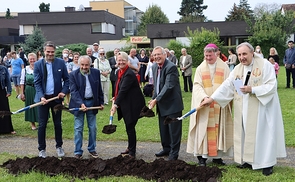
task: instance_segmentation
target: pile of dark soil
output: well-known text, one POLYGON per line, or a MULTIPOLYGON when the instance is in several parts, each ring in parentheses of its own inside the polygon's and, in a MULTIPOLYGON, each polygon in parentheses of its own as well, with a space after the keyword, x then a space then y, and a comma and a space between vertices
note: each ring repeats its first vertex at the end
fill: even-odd
POLYGON ((65 157, 60 159, 55 157, 40 158, 38 157, 30 158, 26 157, 22 158, 18 158, 15 160, 9 160, 0 166, 7 169, 11 173, 16 175, 20 173, 28 173, 33 170, 52 176, 59 174, 65 174, 82 179, 89 178, 97 179, 104 176, 122 176, 126 175, 135 176, 148 180, 167 181, 171 180, 180 181, 217 181, 222 174, 222 170, 217 167, 199 167, 195 165, 191 165, 181 160, 169 161, 162 159, 157 159, 152 162, 148 163, 143 160, 138 160, 128 156, 120 156, 105 160, 99 158, 95 159, 78 159, 71 157, 65 157))

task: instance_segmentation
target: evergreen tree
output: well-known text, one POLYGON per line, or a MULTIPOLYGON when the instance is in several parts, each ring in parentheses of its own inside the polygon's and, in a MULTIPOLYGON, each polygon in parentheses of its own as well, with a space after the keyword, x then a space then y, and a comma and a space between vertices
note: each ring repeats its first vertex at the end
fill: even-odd
POLYGON ((36 26, 33 31, 32 34, 28 35, 25 39, 25 43, 24 44, 20 44, 21 48, 22 46, 24 50, 26 53, 30 53, 32 52, 36 53, 38 51, 43 51, 43 44, 44 44, 46 40, 41 29, 36 26))
POLYGON ((181 4, 180 11, 176 13, 178 13, 181 16, 180 21, 181 22, 203 22, 207 19, 206 18, 203 14, 203 12, 208 6, 206 5, 202 6, 203 2, 203 0, 183 0, 181 4))
POLYGON ((253 9, 252 11, 250 6, 247 0, 240 0, 240 4, 237 6, 234 2, 233 8, 229 11, 229 15, 224 19, 227 21, 244 21, 250 19, 248 20, 253 20, 254 15, 253 14, 253 9))
POLYGON ((43 2, 39 5, 39 8, 40 12, 50 12, 50 3, 46 4, 43 2))
POLYGON ((6 13, 5 18, 8 19, 12 19, 14 17, 11 16, 10 9, 8 7, 6 13))
POLYGON ((149 5, 149 6, 145 12, 142 16, 141 18, 141 22, 138 29, 138 35, 147 35, 147 25, 149 24, 153 24, 160 23, 158 24, 165 23, 169 23, 169 20, 167 16, 163 12, 159 6, 155 5, 149 5))

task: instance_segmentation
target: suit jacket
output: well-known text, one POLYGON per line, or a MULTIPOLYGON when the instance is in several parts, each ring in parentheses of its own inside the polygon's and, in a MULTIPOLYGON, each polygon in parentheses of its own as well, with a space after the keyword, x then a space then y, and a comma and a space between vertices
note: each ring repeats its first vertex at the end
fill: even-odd
POLYGON ((117 114, 118 112, 118 120, 124 118, 124 121, 127 123, 133 122, 138 120, 140 113, 142 109, 145 105, 145 99, 141 90, 137 79, 135 73, 130 69, 132 68, 128 68, 122 77, 119 83, 118 88, 119 88, 117 98, 116 96, 115 104, 118 105, 117 114))
MULTIPOLYGON (((71 97, 69 107, 72 108, 79 108, 82 106, 80 105, 84 103, 85 90, 86 84, 86 77, 81 73, 80 69, 77 69, 69 74, 70 89, 71 97)), ((104 104, 104 98, 102 89, 101 84, 100 72, 99 70, 94 68, 90 68, 90 73, 88 77, 91 87, 93 94, 94 102, 93 106, 100 106, 104 104)), ((98 110, 97 109, 93 110, 93 114, 97 114, 98 110)), ((76 117, 79 112, 80 111, 76 111, 75 110, 74 114, 76 117)))
MULTIPOLYGON (((57 58, 55 58, 52 64, 52 69, 54 81, 54 95, 56 96, 61 92, 65 94, 69 93, 69 80, 68 71, 63 59, 57 58), (63 80, 63 85, 62 83, 63 80)), ((41 98, 45 96, 46 88, 46 82, 44 79, 44 74, 45 60, 41 59, 34 63, 34 85, 36 90, 36 94, 34 100, 34 102, 40 102, 41 98)), ((56 102, 61 103, 63 99, 57 99, 56 102)))
POLYGON ((158 64, 155 64, 152 66, 154 82, 155 87, 154 88, 154 94, 152 98, 157 100, 157 108, 162 116, 167 116, 175 113, 180 112, 184 109, 183 105, 182 96, 179 80, 179 73, 177 68, 175 64, 174 64, 170 61, 166 59, 162 67, 160 75, 159 92, 158 96, 157 93, 157 80, 158 64))
POLYGON ((170 54, 169 58, 168 56, 168 60, 169 60, 176 65, 177 63, 177 59, 175 55, 170 54))
POLYGON ((184 56, 182 56, 180 57, 180 61, 179 65, 180 63, 180 68, 185 68, 184 72, 184 76, 191 76, 192 74, 192 59, 191 55, 188 55, 187 53, 185 60, 184 59, 184 63, 183 65, 183 60, 184 56))
POLYGON ((109 64, 110 64, 112 71, 111 69, 110 77, 111 82, 112 81, 116 81, 116 74, 115 73, 117 68, 115 67, 116 63, 115 57, 112 57, 107 60, 109 60, 109 64))

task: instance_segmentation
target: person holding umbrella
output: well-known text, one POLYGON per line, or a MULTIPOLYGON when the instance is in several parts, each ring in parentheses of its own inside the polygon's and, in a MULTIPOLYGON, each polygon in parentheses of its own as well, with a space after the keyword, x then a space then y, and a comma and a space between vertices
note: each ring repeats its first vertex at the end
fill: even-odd
POLYGON ((70 89, 71 97, 69 105, 70 108, 82 108, 82 111, 74 111, 74 135, 75 151, 74 149, 75 158, 81 158, 83 153, 82 147, 83 141, 84 115, 86 114, 87 119, 88 131, 89 134, 88 147, 89 154, 94 158, 98 157, 96 150, 96 138, 97 130, 96 119, 97 109, 91 110, 86 109, 89 107, 97 106, 101 106, 101 110, 103 109, 104 101, 104 96, 101 85, 100 71, 94 68, 90 68, 92 63, 92 59, 86 55, 80 57, 78 61, 80 68, 74 71, 69 74, 70 85, 70 89))
POLYGON ((136 132, 135 127, 140 116, 141 109, 145 106, 145 100, 139 84, 135 74, 132 70, 128 65, 128 57, 127 53, 123 52, 119 52, 117 55, 117 62, 119 69, 117 73, 117 79, 116 84, 115 95, 113 99, 113 104, 111 110, 114 114, 118 110, 118 120, 123 118, 125 125, 128 138, 128 146, 126 151, 120 153, 122 154, 127 154, 132 157, 135 157, 136 151, 136 132))

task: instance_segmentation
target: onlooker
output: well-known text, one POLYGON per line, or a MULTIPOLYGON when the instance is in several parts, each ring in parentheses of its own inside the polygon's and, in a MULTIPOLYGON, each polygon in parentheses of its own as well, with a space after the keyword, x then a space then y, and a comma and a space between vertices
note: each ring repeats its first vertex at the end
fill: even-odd
POLYGON ((100 49, 99 51, 100 53, 99 57, 95 60, 94 64, 94 68, 99 69, 100 71, 101 77, 101 86, 103 91, 104 97, 104 104, 107 105, 108 105, 109 97, 109 92, 110 84, 109 86, 110 81, 110 77, 111 69, 109 62, 105 57, 105 53, 104 49, 100 49))
POLYGON ((78 60, 80 56, 81 55, 77 52, 73 53, 73 61, 69 63, 67 69, 68 69, 68 73, 69 73, 78 69, 79 69, 80 66, 79 65, 78 60))
POLYGON ((88 130, 88 149, 89 153, 92 157, 97 158, 98 156, 96 149, 96 138, 97 130, 96 119, 97 109, 93 110, 87 110, 87 107, 101 106, 103 110, 104 99, 103 98, 103 94, 100 82, 100 71, 89 66, 93 63, 92 62, 89 56, 81 56, 78 61, 80 68, 74 71, 69 74, 70 80, 70 84, 71 98, 69 108, 82 108, 83 110, 74 112, 74 136, 75 148, 74 153, 76 158, 81 158, 83 153, 82 147, 83 141, 84 115, 86 114, 88 130))
POLYGON ((229 55, 228 57, 228 61, 225 62, 228 64, 228 65, 230 69, 230 71, 232 71, 237 63, 236 64, 237 58, 236 54, 233 48, 229 48, 228 51, 229 55))
POLYGON ((280 68, 277 62, 276 63, 273 57, 271 57, 268 59, 270 63, 274 66, 275 74, 276 74, 276 78, 277 78, 278 72, 280 68))
MULTIPOLYGON (((37 60, 37 57, 35 53, 29 53, 28 55, 28 59, 29 65, 25 67, 26 68, 22 70, 20 84, 21 88, 20 90, 21 100, 25 102, 25 106, 28 106, 34 104, 34 99, 36 92, 34 85, 34 64, 37 60)), ((31 123, 31 128, 32 130, 36 130, 37 129, 35 123, 36 122, 38 122, 38 111, 37 107, 35 107, 25 111, 25 121, 27 121, 31 123)))
POLYGON ((268 58, 268 61, 271 56, 275 61, 278 65, 279 63, 279 57, 277 51, 274 47, 272 47, 271 46, 270 51, 268 58))
POLYGON ((140 83, 140 75, 137 73, 139 73, 140 65, 138 58, 136 56, 137 52, 136 54, 136 49, 131 49, 128 57, 128 67, 130 67, 134 72, 135 73, 138 80, 138 83, 140 83))
POLYGON ((154 93, 150 102, 149 100, 149 107, 153 108, 157 104, 157 110, 159 123, 160 135, 162 147, 162 151, 161 152, 154 154, 158 157, 169 155, 168 160, 177 160, 178 158, 181 140, 182 130, 182 121, 173 122, 165 125, 164 121, 166 117, 176 118, 182 116, 183 104, 181 90, 179 80, 179 75, 178 70, 176 65, 167 59, 166 51, 162 47, 156 46, 153 51, 154 61, 158 64, 154 64, 152 68, 153 72, 154 84, 154 93))
POLYGON ((273 69, 273 66, 266 59, 262 59, 255 55, 253 46, 246 42, 245 42, 237 46, 237 53, 241 64, 237 65, 227 78, 211 96, 210 98, 205 98, 201 105, 201 106, 210 105, 214 100, 223 108, 233 100, 234 112, 234 161, 240 164, 245 163, 237 167, 241 168, 263 169, 262 173, 267 176, 273 173, 273 167, 277 162, 277 157, 286 157, 285 141, 284 136, 284 129, 280 104, 277 92, 277 83, 273 69), (239 90, 236 90, 234 85, 242 85, 239 90), (250 72, 250 77, 246 76, 250 72), (247 79, 249 83, 245 83, 247 79), (238 84, 234 84, 237 82, 241 82, 238 84))
POLYGON ((22 48, 19 48, 18 51, 18 55, 17 56, 23 60, 24 65, 25 67, 28 63, 27 62, 27 57, 24 52, 22 48))
POLYGON ((37 51, 36 56, 37 54, 37 61, 41 59, 43 59, 43 55, 41 51, 39 51, 41 50, 37 51))
POLYGON ((168 60, 175 64, 176 66, 177 64, 177 59, 175 55, 170 53, 169 49, 167 48, 165 48, 166 55, 168 60))
POLYGON ((34 102, 38 102, 42 101, 44 105, 38 106, 38 119, 39 123, 38 130, 38 143, 39 157, 46 158, 46 143, 45 139, 46 129, 48 121, 49 109, 51 109, 53 119, 55 134, 56 145, 57 153, 58 157, 62 157, 65 155, 62 146, 63 143, 62 138, 61 111, 54 112, 53 109, 57 104, 61 104, 64 97, 69 91, 69 81, 68 72, 63 60, 59 58, 54 57, 56 47, 53 42, 47 41, 44 45, 44 50, 45 58, 36 62, 34 68, 34 84, 36 91, 34 102), (57 100, 48 102, 47 100, 56 96, 60 98, 57 100), (63 80, 63 85, 61 84, 63 80))
POLYGON ((145 74, 148 62, 149 62, 149 58, 146 54, 146 53, 145 49, 142 49, 141 48, 140 53, 137 57, 139 61, 140 65, 139 73, 140 77, 140 83, 142 88, 145 84, 146 81, 147 83, 147 79, 145 78, 145 74))
POLYGON ((91 58, 92 62, 91 67, 93 67, 93 64, 96 58, 96 56, 95 58, 92 54, 92 50, 89 46, 86 50, 86 54, 91 58))
POLYGON ((152 66, 154 62, 153 53, 152 55, 153 50, 152 49, 148 52, 150 53, 149 60, 146 71, 145 72, 145 78, 146 80, 148 75, 149 84, 153 84, 154 83, 153 78, 152 66))
MULTIPOLYGON (((0 109, 1 111, 5 111, 10 112, 10 110, 8 98, 11 94, 12 89, 11 87, 11 83, 9 73, 6 67, 2 65, 0 65, 0 81, 1 79, 0 86, 0 101, 1 99, 0 109)), ((7 134, 9 133, 14 134, 16 133, 13 128, 11 120, 11 115, 6 115, 8 116, 0 117, 0 134, 7 134)))
POLYGON ((168 51, 170 52, 170 54, 174 55, 176 59, 175 65, 178 66, 178 60, 176 56, 175 55, 175 51, 173 50, 168 51))
MULTIPOLYGON (((212 102, 209 108, 203 108, 190 116, 190 121, 187 145, 187 152, 193 154, 198 158, 200 166, 206 166, 206 160, 209 158, 213 158, 213 163, 225 165, 221 157, 228 154, 232 150, 233 144, 233 122, 231 116, 231 109, 229 103, 225 108, 221 108, 216 102, 212 102)), ((192 96, 191 108, 197 108, 204 99, 212 95, 213 93, 229 75, 230 71, 227 64, 217 56, 218 47, 214 44, 210 43, 204 49, 204 57, 205 59, 197 68, 194 80, 194 90, 192 96)))
POLYGON ((22 59, 18 58, 17 57, 16 53, 17 52, 13 51, 11 53, 12 58, 13 58, 11 62, 11 70, 10 68, 11 73, 11 77, 15 87, 16 91, 16 98, 18 98, 18 96, 20 93, 20 81, 21 71, 24 67, 24 64, 22 59))
POLYGON ((117 62, 116 64, 117 53, 121 50, 117 48, 115 48, 114 51, 114 56, 108 59, 109 61, 110 66, 112 70, 110 74, 110 79, 112 87, 112 97, 114 97, 115 93, 115 87, 116 75, 116 71, 118 67, 117 62))
POLYGON ((217 54, 218 57, 225 62, 229 59, 222 53, 220 49, 218 49, 217 54))
MULTIPOLYGON (((65 48, 67 49, 63 49, 62 54, 62 59, 63 59, 66 66, 68 68, 69 63, 73 61, 70 59, 69 58, 69 49, 65 48)), ((63 101, 63 104, 69 105, 70 97, 70 93, 67 93, 66 96, 65 100, 66 100, 65 104, 63 101)))
POLYGON ((4 66, 9 70, 7 71, 9 71, 11 67, 11 63, 12 59, 10 51, 9 53, 8 51, 6 55, 3 59, 4 66))
POLYGON ((186 49, 184 48, 181 49, 182 56, 180 58, 180 70, 181 70, 184 82, 184 91, 187 92, 188 92, 188 88, 191 93, 193 88, 192 80, 191 75, 192 77, 192 59, 191 55, 188 55, 186 49), (189 89, 188 87, 189 85, 189 89))
POLYGON ((290 88, 290 77, 292 74, 292 85, 294 89, 295 87, 295 55, 294 42, 290 40, 289 42, 288 40, 288 46, 289 48, 285 51, 285 55, 283 61, 284 64, 286 69, 286 88, 290 88))
POLYGON ((93 56, 96 58, 100 57, 99 56, 99 44, 97 43, 93 43, 92 57, 93 56))
POLYGON ((145 105, 145 100, 139 85, 136 77, 133 71, 129 68, 128 63, 128 57, 127 53, 123 52, 119 52, 117 55, 117 62, 119 69, 117 74, 118 78, 116 82, 116 89, 114 98, 112 99, 114 103, 111 108, 111 112, 115 113, 117 109, 118 120, 123 118, 125 125, 128 138, 128 146, 126 150, 120 154, 127 154, 132 157, 135 157, 136 153, 136 143, 137 141, 136 136, 136 132, 135 127, 139 118, 141 110, 145 105))
POLYGON ((255 54, 259 57, 263 59, 264 57, 260 46, 258 46, 260 45, 256 46, 255 50, 255 54))

